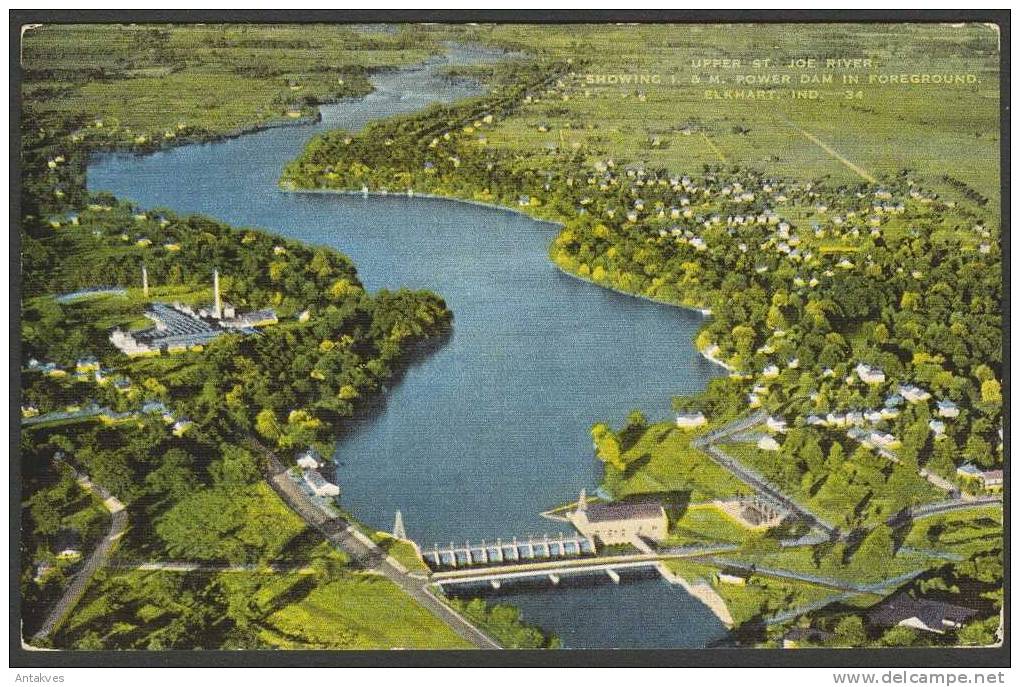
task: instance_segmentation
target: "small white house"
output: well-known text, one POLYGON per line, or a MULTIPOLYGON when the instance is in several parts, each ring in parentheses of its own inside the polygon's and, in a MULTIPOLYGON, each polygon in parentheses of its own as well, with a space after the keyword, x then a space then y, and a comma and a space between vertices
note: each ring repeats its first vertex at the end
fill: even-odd
POLYGON ((855 368, 860 379, 867 384, 880 384, 884 383, 886 378, 884 373, 881 369, 870 366, 860 362, 855 368))
POLYGON ((770 432, 779 433, 783 433, 787 431, 787 424, 784 419, 771 416, 766 419, 766 426, 770 432))
POLYGON ((925 401, 929 399, 930 395, 926 390, 914 385, 901 385, 899 388, 899 394, 907 401, 911 403, 916 403, 925 401))
POLYGON ((780 445, 772 436, 762 436, 757 443, 757 447, 761 450, 774 452, 780 450, 780 445))
POLYGON ((296 462, 298 466, 304 469, 313 470, 317 469, 322 466, 321 455, 313 448, 309 448, 302 452, 298 457, 296 462))
POLYGON ((681 429, 693 429, 707 424, 707 419, 702 412, 683 412, 676 415, 676 426, 681 429))
POLYGON ((966 479, 977 479, 982 472, 974 465, 969 463, 958 467, 956 471, 957 475, 966 479))
POLYGON ((949 399, 942 399, 937 402, 937 412, 940 417, 949 418, 954 418, 958 417, 960 411, 957 405, 949 399))
POLYGON ((874 445, 885 448, 895 448, 900 445, 900 441, 893 435, 881 432, 871 432, 868 438, 869 442, 874 445))
POLYGON ((996 470, 983 471, 971 464, 966 464, 957 468, 957 475, 965 479, 978 481, 984 489, 994 489, 1001 488, 1003 484, 1003 473, 1002 469, 996 470))
POLYGON ((321 497, 334 497, 339 496, 340 490, 338 486, 329 482, 316 469, 304 470, 303 478, 305 482, 314 494, 321 497))
POLYGON ((938 420, 933 419, 929 421, 928 425, 931 431, 937 438, 942 436, 945 432, 945 423, 938 420))
POLYGON ((775 378, 779 376, 779 370, 778 366, 774 365, 767 365, 762 372, 762 377, 768 379, 775 378))

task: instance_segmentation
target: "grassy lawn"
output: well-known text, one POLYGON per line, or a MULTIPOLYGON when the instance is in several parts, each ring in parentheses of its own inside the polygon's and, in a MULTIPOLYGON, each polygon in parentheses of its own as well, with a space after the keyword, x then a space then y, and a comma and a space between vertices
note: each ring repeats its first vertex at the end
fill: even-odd
POLYGON ((1003 546, 1003 515, 1001 510, 990 508, 974 508, 976 509, 955 512, 915 521, 906 536, 903 545, 920 549, 929 549, 953 553, 967 557, 1003 546))
POLYGON ((353 649, 383 649, 396 648, 419 649, 470 648, 453 631, 415 603, 393 584, 384 578, 370 575, 346 575, 318 587, 298 602, 285 606, 266 618, 259 636, 269 645, 282 648, 353 649))
POLYGON ((691 505, 673 524, 666 544, 691 544, 721 542, 742 543, 752 531, 716 507, 710 504, 691 505))
POLYGON ((158 143, 197 132, 225 133, 255 124, 288 119, 288 111, 315 112, 310 103, 366 93, 370 89, 363 70, 414 63, 425 59, 438 46, 420 41, 415 46, 401 31, 368 33, 340 26, 265 26, 212 24, 199 26, 54 25, 32 28, 24 38, 24 64, 29 74, 25 87, 42 116, 82 116, 88 136, 98 142, 158 143), (105 78, 89 78, 100 70, 105 78))
POLYGON ((710 565, 684 560, 674 560, 667 563, 671 570, 689 581, 707 580, 725 601, 736 625, 753 620, 764 620, 771 616, 836 596, 838 592, 831 589, 803 582, 752 575, 744 586, 719 582, 717 578, 718 568, 710 565))
POLYGON ((910 572, 942 563, 942 561, 918 554, 901 552, 892 557, 881 560, 857 560, 853 557, 845 564, 841 562, 842 551, 839 547, 834 551, 828 551, 823 547, 808 548, 791 548, 758 555, 747 553, 727 554, 725 558, 747 564, 753 563, 761 567, 802 573, 813 576, 855 583, 866 583, 877 582, 910 572), (818 555, 819 563, 815 560, 818 555))
POLYGON ((413 545, 406 541, 396 539, 384 532, 376 532, 371 537, 381 548, 411 572, 427 573, 429 570, 416 551, 413 545))
POLYGON ((177 649, 252 648, 333 649, 467 648, 467 644, 385 578, 340 571, 325 575, 250 572, 212 573, 202 572, 132 571, 112 572, 101 571, 83 601, 54 638, 54 645, 61 648, 177 649))
MULTIPOLYGON (((286 506, 266 483, 258 482, 238 488, 213 487, 197 490, 176 503, 156 521, 154 534, 158 536, 153 545, 166 551, 171 557, 203 561, 227 561, 233 563, 264 563, 279 559, 290 546, 304 537, 307 529, 303 520, 286 506)), ((153 533, 145 533, 144 537, 152 537, 153 533)))
POLYGON ((649 427, 639 439, 625 452, 624 457, 630 464, 624 474, 607 465, 603 485, 617 499, 632 495, 650 493, 685 493, 692 502, 749 493, 747 487, 725 470, 715 465, 705 453, 689 446, 694 434, 675 429, 671 423, 660 423, 649 427))

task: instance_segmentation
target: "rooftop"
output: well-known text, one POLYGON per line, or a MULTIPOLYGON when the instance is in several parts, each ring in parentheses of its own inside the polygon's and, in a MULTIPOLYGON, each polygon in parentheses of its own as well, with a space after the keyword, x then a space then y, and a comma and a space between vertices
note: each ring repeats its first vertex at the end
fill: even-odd
POLYGON ((590 522, 598 522, 653 518, 659 517, 663 512, 662 505, 657 502, 648 501, 644 502, 600 503, 592 504, 587 507, 587 517, 590 522))
POLYGON ((869 621, 875 625, 890 627, 910 618, 917 618, 929 628, 942 628, 945 620, 958 625, 974 616, 978 612, 972 609, 936 600, 914 598, 905 593, 900 593, 875 607, 868 614, 869 621))

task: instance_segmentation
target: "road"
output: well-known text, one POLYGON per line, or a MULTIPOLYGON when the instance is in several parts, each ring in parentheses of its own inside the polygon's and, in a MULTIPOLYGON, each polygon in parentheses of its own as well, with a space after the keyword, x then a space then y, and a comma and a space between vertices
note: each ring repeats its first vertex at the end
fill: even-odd
POLYGON ((651 565, 664 560, 703 557, 708 555, 728 552, 737 549, 737 545, 726 543, 712 545, 677 547, 634 554, 626 554, 591 556, 567 559, 549 560, 450 570, 434 573, 431 578, 433 582, 448 583, 485 580, 489 579, 538 576, 554 573, 562 573, 581 572, 618 567, 622 568, 651 565))
POLYGON ((171 560, 165 561, 130 562, 124 561, 108 564, 111 569, 122 570, 185 572, 240 573, 309 574, 314 574, 314 570, 309 564, 280 564, 274 563, 258 565, 250 564, 211 563, 202 561, 171 560))
POLYGON ((828 588, 843 592, 851 592, 857 594, 873 594, 880 595, 898 586, 924 572, 924 568, 912 571, 890 578, 870 583, 857 583, 792 571, 744 564, 727 560, 711 557, 705 559, 713 565, 726 568, 733 568, 759 576, 793 580, 828 588))
POLYGON ((894 527, 904 524, 909 520, 915 520, 955 511, 972 509, 984 507, 1002 507, 1002 495, 989 495, 962 499, 958 499, 929 503, 909 508, 894 515, 887 519, 887 524, 894 527))
POLYGON ((836 531, 833 526, 805 508, 799 505, 757 473, 722 451, 719 447, 709 444, 704 448, 715 462, 760 493, 780 503, 787 508, 796 512, 814 527, 823 531, 828 535, 832 535, 836 531))
POLYGON ((276 455, 252 437, 251 442, 266 460, 267 476, 270 484, 290 507, 310 526, 321 532, 330 543, 345 552, 350 558, 352 566, 382 574, 420 604, 448 625, 461 637, 480 649, 502 649, 500 645, 441 600, 429 588, 430 581, 425 577, 411 574, 343 518, 327 513, 296 483, 289 477, 284 466, 276 455))
POLYGON ((128 514, 119 501, 103 488, 90 482, 85 478, 79 477, 79 482, 86 488, 94 491, 102 497, 104 504, 111 513, 111 523, 107 534, 90 554, 81 568, 50 611, 42 626, 33 636, 33 641, 40 641, 48 638, 71 609, 75 607, 82 597, 91 578, 95 572, 106 564, 115 544, 122 536, 126 530, 128 522, 128 514))

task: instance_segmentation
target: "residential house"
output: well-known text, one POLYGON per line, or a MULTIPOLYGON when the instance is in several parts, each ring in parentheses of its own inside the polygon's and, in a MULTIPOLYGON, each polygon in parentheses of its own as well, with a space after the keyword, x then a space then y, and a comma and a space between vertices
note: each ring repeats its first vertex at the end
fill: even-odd
POLYGON ((942 399, 937 402, 937 412, 940 417, 949 418, 954 418, 958 417, 960 411, 957 405, 949 399, 942 399))
POLYGON ((884 383, 886 379, 884 371, 879 368, 869 366, 863 363, 859 363, 855 369, 860 379, 865 383, 874 385, 884 383))
POLYGON ((300 453, 296 461, 298 466, 305 469, 317 469, 325 463, 317 450, 311 447, 310 447, 300 453))
POLYGON ((1003 470, 1000 469, 996 470, 990 470, 982 472, 979 478, 981 481, 984 488, 991 490, 1000 490, 1003 486, 1003 470))
POLYGON ((899 388, 899 394, 907 401, 911 403, 916 403, 924 401, 930 398, 930 393, 920 387, 913 385, 901 385, 899 388))
POLYGON ((328 481, 315 469, 304 470, 303 477, 304 481, 310 489, 316 496, 325 497, 334 497, 339 496, 340 490, 338 486, 328 481))
POLYGON ((707 419, 702 412, 682 412, 677 414, 676 419, 676 426, 681 429, 693 429, 707 424, 707 419))
POLYGON ((94 357, 89 357, 79 358, 76 363, 76 372, 81 373, 86 373, 100 370, 100 362, 94 357))
POLYGON ((957 468, 957 475, 965 479, 979 482, 983 488, 993 490, 1000 489, 1003 485, 1003 472, 1001 469, 997 470, 981 471, 978 467, 968 463, 957 468))
POLYGON ((903 626, 938 634, 943 634, 949 630, 956 630, 977 614, 976 610, 940 601, 914 598, 902 592, 874 607, 867 615, 869 622, 879 627, 903 626))

